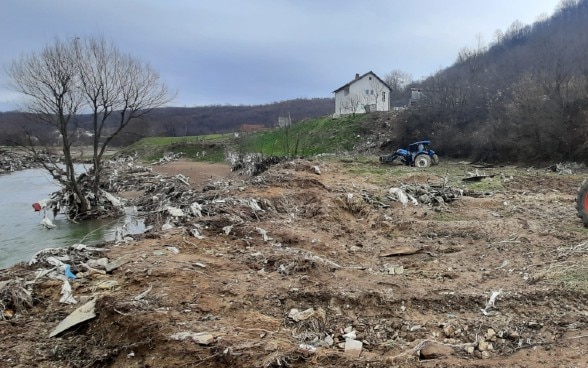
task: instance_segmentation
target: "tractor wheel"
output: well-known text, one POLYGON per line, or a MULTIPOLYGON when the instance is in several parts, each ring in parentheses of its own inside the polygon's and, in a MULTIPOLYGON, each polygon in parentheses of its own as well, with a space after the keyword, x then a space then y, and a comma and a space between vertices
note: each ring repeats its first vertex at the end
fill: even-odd
POLYGON ((421 155, 417 155, 414 161, 414 165, 417 167, 424 168, 429 167, 431 164, 431 158, 426 154, 419 154, 421 155))
POLYGON ((577 207, 578 215, 582 220, 585 227, 588 227, 588 180, 584 180, 578 191, 576 203, 577 207))
POLYGON ((431 158, 432 158, 432 164, 434 165, 438 165, 439 163, 439 158, 437 154, 433 154, 431 158))

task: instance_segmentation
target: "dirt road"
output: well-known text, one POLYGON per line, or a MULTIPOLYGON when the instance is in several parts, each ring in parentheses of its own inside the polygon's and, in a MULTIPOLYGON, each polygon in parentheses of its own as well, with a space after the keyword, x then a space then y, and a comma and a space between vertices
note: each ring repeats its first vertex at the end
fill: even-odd
MULTIPOLYGON (((584 174, 560 175, 542 170, 503 167, 482 169, 489 178, 466 185, 460 180, 474 169, 458 162, 424 170, 402 167, 381 167, 376 162, 298 161, 279 164, 256 178, 240 177, 216 166, 210 173, 203 164, 176 163, 156 169, 169 174, 185 173, 194 187, 225 175, 233 175, 214 189, 208 188, 202 206, 208 213, 190 221, 201 230, 201 239, 193 237, 184 227, 151 234, 125 245, 111 247, 107 254, 111 261, 126 256, 130 261, 108 274, 82 274, 72 283, 75 297, 97 297, 96 317, 53 338, 46 337, 57 324, 77 307, 58 303, 61 283, 50 279, 33 285, 34 307, 24 308, 0 323, 0 367, 313 367, 587 367, 586 340, 588 335, 587 274, 588 234, 574 212, 574 194, 584 174), (425 188, 463 189, 464 197, 436 206, 403 204, 393 199, 388 189, 404 185, 425 188)), ((23 265, 0 271, 0 281, 20 277, 31 281, 34 267, 23 265)))

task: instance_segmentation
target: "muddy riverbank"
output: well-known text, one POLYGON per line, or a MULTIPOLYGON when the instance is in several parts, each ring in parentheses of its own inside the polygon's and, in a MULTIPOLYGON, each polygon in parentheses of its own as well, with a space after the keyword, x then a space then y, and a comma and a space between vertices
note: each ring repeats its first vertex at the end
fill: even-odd
POLYGON ((195 181, 182 169, 169 164, 160 169, 176 176, 166 179, 144 173, 145 184, 132 195, 152 210, 157 230, 105 246, 107 251, 69 249, 68 257, 93 267, 74 267, 75 278, 68 281, 77 304, 60 303, 64 281, 36 275, 37 269, 54 267, 45 258, 36 265, 20 265, 0 272, 4 319, 0 321, 0 366, 13 367, 144 367, 148 366, 249 367, 364 366, 377 367, 580 367, 588 364, 584 349, 588 326, 586 267, 588 255, 587 235, 574 210, 575 191, 585 174, 560 175, 540 169, 510 168, 484 168, 486 179, 471 184, 461 181, 474 169, 462 163, 445 163, 425 171, 404 167, 381 167, 377 162, 351 160, 282 162, 253 178, 229 172, 226 167, 207 174, 205 164, 175 163, 201 175, 201 181, 195 181), (413 192, 418 203, 426 192, 455 188, 464 195, 451 201, 403 205, 391 187, 413 192), (81 306, 94 300, 93 317, 49 338, 60 322, 81 306), (106 266, 91 262, 106 257, 106 266))

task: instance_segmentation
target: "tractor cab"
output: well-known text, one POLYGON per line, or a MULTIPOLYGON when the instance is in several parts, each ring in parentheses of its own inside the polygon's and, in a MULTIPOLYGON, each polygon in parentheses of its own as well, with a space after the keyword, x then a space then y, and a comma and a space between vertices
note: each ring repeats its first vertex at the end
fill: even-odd
POLYGON ((439 163, 439 159, 435 151, 428 149, 432 141, 426 140, 410 143, 407 149, 398 149, 393 154, 380 157, 380 163, 391 163, 395 160, 398 159, 404 164, 408 166, 427 167, 431 165, 435 165, 439 163))
POLYGON ((415 157, 419 154, 429 154, 428 146, 432 143, 428 140, 424 140, 424 141, 415 142, 410 144, 408 148, 408 151, 415 157))

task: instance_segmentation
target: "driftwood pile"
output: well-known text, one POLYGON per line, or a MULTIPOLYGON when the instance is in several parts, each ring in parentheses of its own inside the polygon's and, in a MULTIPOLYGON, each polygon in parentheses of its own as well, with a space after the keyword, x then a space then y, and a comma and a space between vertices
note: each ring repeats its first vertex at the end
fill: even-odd
POLYGON ((239 154, 232 153, 228 155, 227 159, 231 165, 231 171, 240 171, 244 174, 251 176, 256 176, 268 170, 272 166, 288 160, 287 157, 272 156, 264 158, 262 154, 255 153, 239 154))
POLYGON ((33 156, 23 152, 18 153, 13 151, 6 150, 0 149, 0 174, 9 173, 17 171, 36 167, 38 166, 33 156))
POLYGON ((450 203, 462 197, 464 194, 463 190, 453 188, 448 186, 416 185, 403 185, 401 188, 408 194, 417 199, 419 203, 436 206, 442 205, 446 203, 450 203))
POLYGON ((270 205, 255 198, 243 198, 221 197, 219 190, 227 188, 232 184, 222 181, 212 182, 202 191, 191 189, 187 178, 181 174, 173 177, 159 177, 156 183, 152 183, 145 191, 144 195, 130 202, 142 212, 146 213, 145 223, 152 226, 156 229, 168 230, 174 227, 182 227, 191 235, 197 238, 203 238, 202 230, 205 228, 220 233, 227 233, 227 227, 242 225, 249 221, 258 219, 265 214, 270 205))
POLYGON ((79 175, 77 179, 84 197, 90 206, 90 210, 83 213, 81 211, 81 201, 71 188, 64 188, 52 194, 49 202, 52 205, 48 208, 66 215, 69 219, 82 220, 92 218, 111 218, 120 216, 124 213, 125 201, 117 197, 116 193, 123 191, 140 190, 148 183, 148 177, 156 177, 149 168, 136 164, 133 157, 127 156, 103 162, 102 166, 101 183, 97 194, 93 194, 93 187, 94 173, 93 168, 79 175))
POLYGON ((390 199, 399 201, 405 206, 410 202, 415 205, 422 204, 433 206, 443 206, 444 204, 452 202, 464 196, 464 192, 463 190, 441 185, 435 186, 423 184, 419 185, 403 185, 399 188, 391 188, 388 193, 390 199))

